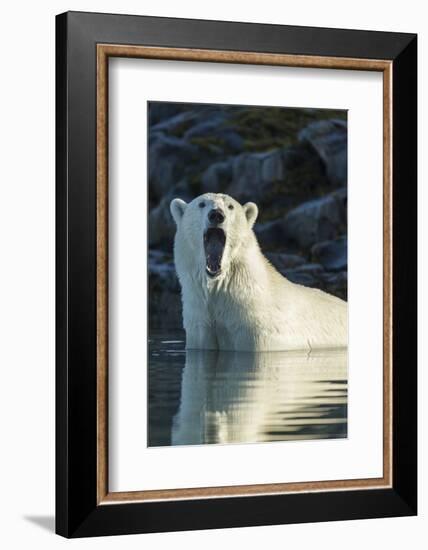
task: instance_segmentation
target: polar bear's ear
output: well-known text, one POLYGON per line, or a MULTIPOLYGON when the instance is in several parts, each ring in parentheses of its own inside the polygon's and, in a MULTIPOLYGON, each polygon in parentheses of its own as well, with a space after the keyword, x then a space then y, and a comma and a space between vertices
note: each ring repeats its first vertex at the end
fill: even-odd
POLYGON ((184 213, 187 206, 187 203, 181 199, 177 198, 176 198, 171 201, 170 206, 170 210, 173 218, 176 224, 178 225, 183 216, 184 213))
POLYGON ((254 224, 258 215, 258 208, 256 204, 252 202, 247 202, 243 207, 246 217, 246 218, 251 228, 254 224))

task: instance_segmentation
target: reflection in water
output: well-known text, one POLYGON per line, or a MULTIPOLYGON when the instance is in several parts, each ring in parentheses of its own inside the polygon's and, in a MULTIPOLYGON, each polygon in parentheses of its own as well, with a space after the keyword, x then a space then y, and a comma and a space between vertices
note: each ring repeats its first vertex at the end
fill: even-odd
POLYGON ((345 438, 347 434, 347 353, 345 349, 304 352, 240 352, 184 351, 184 335, 180 333, 172 335, 152 334, 150 341, 149 382, 149 446, 258 442, 306 439, 345 438))

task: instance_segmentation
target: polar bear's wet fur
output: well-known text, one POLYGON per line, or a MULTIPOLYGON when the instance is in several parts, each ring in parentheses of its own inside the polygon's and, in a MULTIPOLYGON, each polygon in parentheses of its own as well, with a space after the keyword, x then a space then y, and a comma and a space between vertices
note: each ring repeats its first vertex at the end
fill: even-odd
POLYGON ((212 349, 242 351, 269 351, 343 347, 347 345, 347 303, 325 292, 293 283, 280 274, 262 254, 253 229, 258 213, 258 207, 252 202, 242 205, 227 194, 206 193, 187 203, 180 199, 171 200, 170 210, 177 226, 174 245, 174 260, 182 291, 183 317, 187 349, 212 349))

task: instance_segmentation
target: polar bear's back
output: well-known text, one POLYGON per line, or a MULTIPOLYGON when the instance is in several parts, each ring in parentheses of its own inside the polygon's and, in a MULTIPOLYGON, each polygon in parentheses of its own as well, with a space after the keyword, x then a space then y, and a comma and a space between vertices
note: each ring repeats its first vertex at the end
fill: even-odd
POLYGON ((290 282, 279 274, 282 280, 276 279, 274 298, 281 312, 279 316, 283 327, 287 327, 287 335, 284 334, 284 338, 292 340, 295 345, 288 341, 288 349, 305 347, 314 348, 330 348, 347 346, 348 338, 348 310, 346 302, 336 297, 318 289, 310 288, 290 282))
MULTIPOLYGON (((347 303, 325 292, 293 283, 282 275, 260 254, 257 264, 258 270, 257 276, 253 278, 239 272, 246 267, 237 268, 233 276, 227 285, 223 285, 211 298, 211 304, 216 320, 216 336, 220 349, 248 351, 272 351, 320 348, 337 348, 347 346, 347 303)), ((254 275, 254 268, 250 273, 254 275)))

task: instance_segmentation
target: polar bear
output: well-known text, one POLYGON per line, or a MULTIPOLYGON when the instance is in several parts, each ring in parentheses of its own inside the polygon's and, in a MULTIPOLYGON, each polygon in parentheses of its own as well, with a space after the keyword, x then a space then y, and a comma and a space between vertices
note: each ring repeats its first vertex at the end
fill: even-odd
POLYGON ((242 205, 227 194, 206 193, 187 203, 177 197, 171 201, 170 210, 177 227, 174 244, 174 258, 176 270, 182 288, 183 323, 186 334, 186 349, 195 349, 235 351, 271 351, 342 347, 347 346, 347 302, 319 290, 305 287, 289 281, 276 270, 262 253, 253 230, 258 213, 256 204, 249 202, 242 205))

